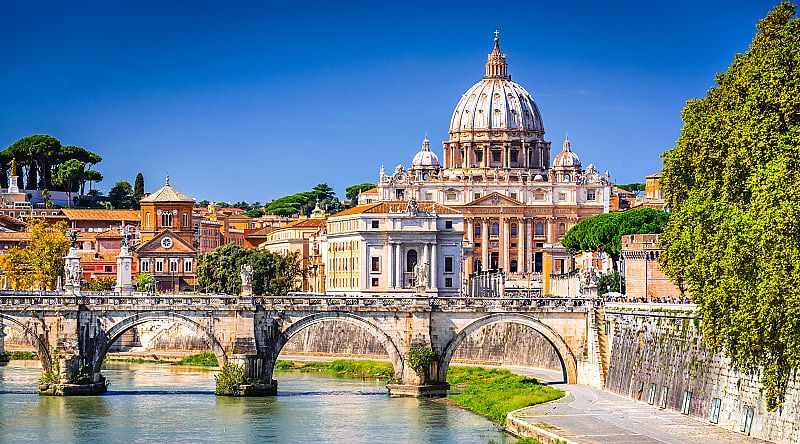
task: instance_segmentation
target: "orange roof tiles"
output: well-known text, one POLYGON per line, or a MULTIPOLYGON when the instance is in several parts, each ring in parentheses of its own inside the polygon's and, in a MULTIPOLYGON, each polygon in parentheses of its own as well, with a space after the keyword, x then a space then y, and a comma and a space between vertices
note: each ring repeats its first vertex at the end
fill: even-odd
POLYGON ((62 209, 61 212, 64 216, 71 220, 89 220, 112 221, 139 222, 140 220, 139 210, 118 210, 96 209, 62 209))

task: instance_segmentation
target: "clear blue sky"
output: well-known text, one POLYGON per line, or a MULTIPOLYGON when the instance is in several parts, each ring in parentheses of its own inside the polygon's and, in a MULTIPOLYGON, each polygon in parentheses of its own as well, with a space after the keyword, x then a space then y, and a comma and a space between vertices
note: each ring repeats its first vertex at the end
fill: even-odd
POLYGON ((508 57, 510 75, 535 96, 555 155, 567 131, 583 162, 611 172, 616 183, 636 181, 661 168, 659 153, 672 146, 681 128, 680 112, 687 99, 704 95, 717 72, 727 69, 735 53, 746 51, 758 21, 777 3, 773 1, 663 2, 410 2, 269 2, 151 1, 53 2, 0 0, 0 149, 29 134, 46 133, 100 153, 104 158, 99 167, 107 179, 99 188, 107 190, 119 179, 132 182, 137 171, 144 172, 147 192, 159 188, 168 172, 175 187, 196 199, 265 201, 327 182, 343 197, 346 185, 376 180, 380 166, 408 165, 427 130, 438 154, 447 135, 452 110, 465 90, 481 78, 495 28, 501 31, 501 47, 508 57))

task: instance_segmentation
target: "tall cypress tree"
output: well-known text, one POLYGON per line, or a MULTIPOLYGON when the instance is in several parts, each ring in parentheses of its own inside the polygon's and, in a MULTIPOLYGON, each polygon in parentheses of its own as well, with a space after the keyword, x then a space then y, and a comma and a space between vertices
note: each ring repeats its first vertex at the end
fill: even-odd
POLYGON ((133 194, 134 202, 137 208, 139 207, 139 202, 144 194, 144 180, 143 175, 140 171, 136 176, 134 185, 133 194))

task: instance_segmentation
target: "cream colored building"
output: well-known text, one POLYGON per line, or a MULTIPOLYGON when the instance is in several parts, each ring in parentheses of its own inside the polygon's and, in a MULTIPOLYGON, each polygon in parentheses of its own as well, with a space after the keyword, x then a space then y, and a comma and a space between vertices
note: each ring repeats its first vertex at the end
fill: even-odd
POLYGON ((500 52, 499 39, 495 38, 495 45, 487 60, 484 76, 460 98, 451 118, 448 140, 443 143, 443 161, 432 150, 426 137, 407 170, 402 164, 388 174, 381 166, 377 190, 363 193, 359 203, 375 200, 399 204, 413 198, 421 204, 435 203, 447 206, 462 214, 465 220, 466 243, 473 247, 464 264, 468 273, 489 269, 505 271, 509 278, 530 278, 531 273, 561 272, 564 260, 547 252, 557 251, 561 237, 578 221, 589 216, 609 211, 611 185, 609 173, 601 173, 592 165, 584 168, 569 139, 565 139, 562 148, 551 164, 550 142, 545 140, 545 132, 541 114, 530 93, 519 84, 511 80, 505 54, 500 52))
POLYGON ((442 205, 430 202, 416 204, 412 202, 373 203, 359 206, 343 211, 328 218, 327 228, 326 287, 328 293, 341 293, 364 296, 371 295, 397 296, 402 295, 455 296, 459 294, 463 283, 462 257, 464 233, 463 217, 457 211, 442 205))
POLYGON ((282 227, 266 232, 266 240, 258 245, 258 250, 264 250, 284 255, 297 254, 302 261, 302 268, 306 273, 298 284, 300 290, 317 292, 324 291, 319 284, 322 279, 319 273, 324 273, 324 269, 319 269, 319 261, 314 258, 320 246, 311 240, 317 241, 324 234, 326 226, 326 219, 321 214, 315 217, 296 220, 282 227))

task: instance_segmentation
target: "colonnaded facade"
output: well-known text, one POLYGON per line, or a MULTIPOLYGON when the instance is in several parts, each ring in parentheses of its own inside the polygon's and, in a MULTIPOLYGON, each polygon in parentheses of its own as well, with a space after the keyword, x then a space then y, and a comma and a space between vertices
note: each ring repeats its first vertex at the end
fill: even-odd
POLYGON ((377 189, 360 195, 359 203, 408 201, 435 202, 454 209, 464 215, 467 245, 472 247, 464 261, 467 273, 488 269, 502 269, 512 277, 540 273, 564 273, 570 266, 559 241, 570 227, 585 217, 609 211, 611 184, 609 173, 601 174, 592 164, 584 169, 568 138, 551 165, 550 158, 550 142, 545 140, 545 130, 540 112, 530 93, 519 84, 511 80, 505 54, 501 53, 497 36, 493 51, 489 54, 484 76, 462 96, 452 115, 448 140, 443 143, 443 163, 430 148, 427 138, 423 141, 421 150, 413 158, 410 169, 399 164, 390 174, 381 167, 377 189))

